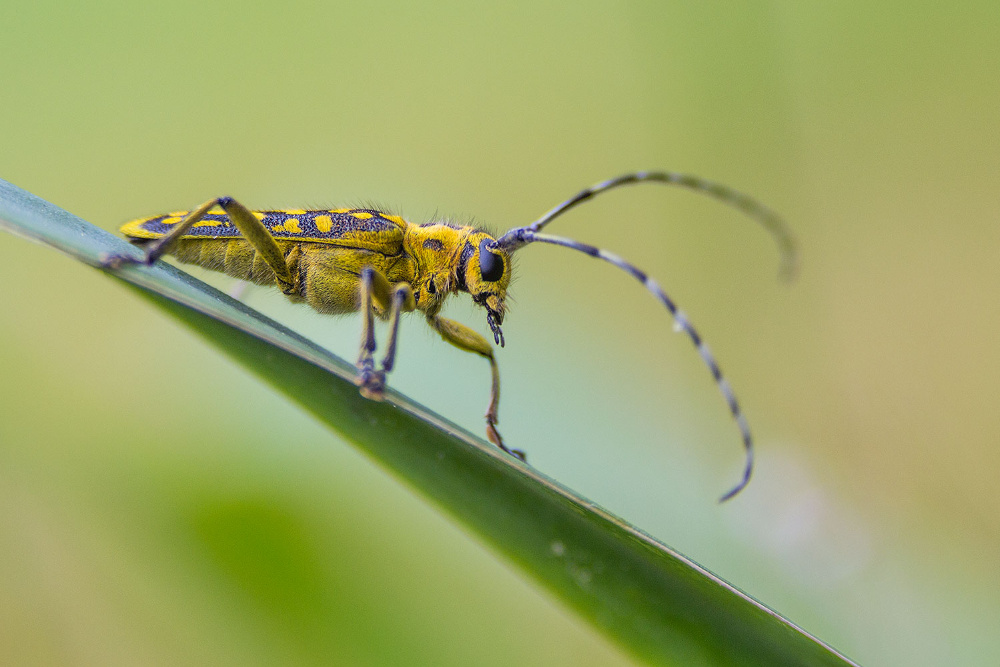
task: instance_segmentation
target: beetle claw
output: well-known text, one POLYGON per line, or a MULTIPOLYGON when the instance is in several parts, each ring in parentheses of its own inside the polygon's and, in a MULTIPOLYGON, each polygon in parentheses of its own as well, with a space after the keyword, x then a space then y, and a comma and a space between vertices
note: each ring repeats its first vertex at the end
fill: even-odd
POLYGON ((360 392, 364 397, 373 400, 381 400, 384 398, 385 380, 385 375, 384 371, 375 370, 373 363, 370 359, 366 362, 359 363, 359 373, 354 382, 359 386, 360 392))

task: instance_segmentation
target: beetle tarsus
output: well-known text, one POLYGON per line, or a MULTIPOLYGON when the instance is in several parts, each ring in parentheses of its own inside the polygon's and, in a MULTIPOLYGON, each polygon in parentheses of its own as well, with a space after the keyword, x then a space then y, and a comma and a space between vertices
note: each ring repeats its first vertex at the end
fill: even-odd
POLYGON ((497 421, 496 415, 490 414, 486 414, 486 420, 487 424, 486 428, 487 436, 490 442, 495 445, 503 451, 517 458, 523 462, 526 462, 526 455, 523 450, 515 449, 511 449, 505 446, 501 437, 495 426, 497 421))
POLYGON ((374 369, 374 364, 372 360, 367 360, 358 364, 358 375, 355 380, 358 386, 363 397, 373 400, 383 400, 385 387, 385 372, 374 369))
POLYGON ((107 253, 102 255, 99 259, 101 268, 116 270, 127 264, 138 264, 143 263, 142 259, 139 259, 124 255, 107 253))

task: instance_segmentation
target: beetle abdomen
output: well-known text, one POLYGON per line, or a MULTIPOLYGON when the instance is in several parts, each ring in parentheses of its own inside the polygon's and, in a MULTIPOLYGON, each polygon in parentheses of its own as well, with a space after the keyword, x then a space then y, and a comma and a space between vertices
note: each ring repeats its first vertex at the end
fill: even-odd
MULTIPOLYGON (((200 266, 207 269, 224 273, 235 278, 261 285, 273 286, 275 282, 274 272, 248 241, 242 238, 212 239, 193 239, 185 237, 178 241, 175 247, 170 251, 179 261, 200 266)), ((278 244, 290 262, 290 268, 294 277, 297 273, 297 263, 292 255, 298 256, 297 243, 279 241, 278 244)))

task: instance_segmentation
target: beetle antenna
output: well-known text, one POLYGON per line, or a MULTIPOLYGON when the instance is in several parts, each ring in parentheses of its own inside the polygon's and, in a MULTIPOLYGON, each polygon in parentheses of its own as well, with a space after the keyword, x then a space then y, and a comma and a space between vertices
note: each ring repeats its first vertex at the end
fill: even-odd
POLYGON ((795 278, 798 267, 798 254, 795 239, 781 218, 774 212, 751 197, 727 186, 695 176, 673 172, 643 171, 612 178, 585 189, 552 209, 530 225, 512 229, 498 239, 497 244, 511 252, 525 244, 521 236, 524 229, 535 234, 557 217, 597 195, 622 186, 649 182, 683 187, 704 194, 735 208, 759 222, 774 239, 781 254, 780 276, 785 280, 795 278))
POLYGON ((731 498, 739 492, 748 484, 753 468, 753 440, 749 425, 742 411, 735 395, 709 348, 686 315, 655 281, 644 272, 613 253, 563 237, 536 233, 528 228, 521 228, 518 235, 519 247, 534 242, 542 242, 563 246, 606 261, 627 272, 637 280, 665 306, 673 317, 675 331, 684 331, 693 343, 703 361, 710 371, 727 404, 732 416, 740 431, 745 449, 745 465, 741 481, 719 500, 723 502, 731 498))

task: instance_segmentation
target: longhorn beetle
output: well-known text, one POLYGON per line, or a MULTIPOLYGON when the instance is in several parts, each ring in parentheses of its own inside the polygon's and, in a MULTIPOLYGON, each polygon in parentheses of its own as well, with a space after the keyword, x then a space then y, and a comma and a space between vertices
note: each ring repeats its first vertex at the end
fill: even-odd
POLYGON ((444 222, 413 224, 396 215, 369 208, 252 211, 231 197, 212 198, 193 211, 182 211, 131 221, 120 229, 129 240, 146 249, 142 259, 119 255, 107 257, 104 264, 113 269, 125 263, 151 264, 167 252, 181 260, 261 285, 275 285, 294 302, 304 301, 320 313, 339 314, 362 311, 362 334, 356 381, 363 395, 379 401, 383 395, 386 374, 393 369, 400 313, 420 310, 430 326, 455 347, 484 356, 490 364, 492 376, 490 402, 485 416, 487 438, 504 451, 525 460, 524 452, 506 447, 498 432, 499 375, 492 345, 472 329, 438 314, 447 296, 464 291, 483 308, 496 345, 505 346, 501 326, 506 312, 505 299, 511 276, 511 255, 523 247, 536 242, 560 245, 609 262, 633 276, 670 311, 677 331, 685 331, 713 376, 740 431, 745 449, 745 466, 740 482, 721 498, 726 501, 747 485, 753 468, 753 435, 735 396, 710 350, 682 311, 653 278, 615 254, 571 239, 540 233, 552 220, 594 196, 628 184, 659 183, 692 189, 734 207, 758 221, 775 238, 783 257, 783 272, 790 275, 797 260, 793 238, 776 214, 751 198, 728 187, 693 176, 669 172, 649 171, 625 175, 598 183, 563 202, 526 227, 514 227, 498 238, 481 229, 444 222), (374 316, 390 321, 388 339, 380 367, 375 364, 374 316))

